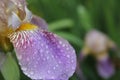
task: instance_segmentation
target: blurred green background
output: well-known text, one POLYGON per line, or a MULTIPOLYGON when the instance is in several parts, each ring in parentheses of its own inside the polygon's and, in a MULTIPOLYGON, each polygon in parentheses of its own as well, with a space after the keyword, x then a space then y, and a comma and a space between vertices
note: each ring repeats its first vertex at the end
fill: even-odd
MULTIPOLYGON (((84 44, 84 39, 85 35, 89 30, 93 29, 97 29, 102 32, 104 33, 112 39, 116 43, 119 48, 120 46, 120 0, 27 0, 29 9, 35 14, 45 19, 47 22, 49 26, 49 31, 53 32, 61 36, 66 39, 72 44, 75 49, 77 54, 79 54, 84 44)), ((98 74, 95 67, 95 61, 92 57, 88 57, 81 65, 81 68, 83 72, 84 77, 88 80, 104 80, 106 79, 102 79, 98 74)), ((120 80, 120 66, 117 66, 115 75, 108 79, 106 80, 120 80)), ((21 71, 21 80, 29 80, 31 79, 27 78, 21 71)), ((113 58, 113 56, 117 56, 119 53, 119 51, 114 52, 110 51, 110 55, 111 54, 113 58)), ((70 79, 71 80, 80 80, 76 75, 75 73, 70 79)), ((119 57, 116 64, 120 64, 119 57)), ((3 80, 3 78, 0 79, 1 80, 3 80)))

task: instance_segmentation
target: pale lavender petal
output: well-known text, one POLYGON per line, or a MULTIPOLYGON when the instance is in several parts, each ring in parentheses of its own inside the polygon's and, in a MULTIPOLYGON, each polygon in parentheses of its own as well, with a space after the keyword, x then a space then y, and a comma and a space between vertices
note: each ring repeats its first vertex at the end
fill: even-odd
POLYGON ((18 60, 22 70, 23 70, 24 74, 25 74, 32 79, 44 79, 42 80, 49 79, 57 80, 59 79, 64 80, 68 80, 68 78, 72 76, 75 70, 76 66, 76 58, 75 51, 69 43, 65 40, 52 33, 40 30, 36 30, 38 31, 24 31, 18 32, 11 34, 10 39, 14 46, 18 60), (62 79, 63 78, 65 79, 62 79))
POLYGON ((31 21, 32 24, 33 22, 33 24, 38 26, 39 27, 44 30, 48 30, 48 25, 45 20, 39 17, 34 15, 31 21))
POLYGON ((18 28, 21 24, 21 20, 20 19, 17 15, 17 14, 13 12, 11 16, 9 17, 8 22, 8 26, 15 30, 18 29, 18 28))
POLYGON ((33 14, 32 13, 27 7, 26 5, 25 7, 25 11, 26 15, 23 21, 24 22, 30 22, 32 18, 33 14))
POLYGON ((98 74, 102 77, 107 79, 108 78, 109 78, 114 75, 115 71, 114 65, 112 63, 109 58, 107 58, 104 60, 98 61, 97 66, 98 74))

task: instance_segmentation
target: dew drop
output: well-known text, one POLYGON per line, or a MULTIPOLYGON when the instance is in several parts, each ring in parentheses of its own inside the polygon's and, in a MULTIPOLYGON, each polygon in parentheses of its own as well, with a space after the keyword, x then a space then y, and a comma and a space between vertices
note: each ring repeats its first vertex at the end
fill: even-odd
POLYGON ((58 64, 55 66, 58 67, 58 64))
POLYGON ((44 45, 42 42, 41 44, 42 48, 44 45))
POLYGON ((74 61, 75 60, 70 61, 73 63, 74 61))
POLYGON ((53 67, 54 71, 56 68, 57 67, 53 67))
POLYGON ((25 60, 30 61, 30 59, 28 58, 25 60))
POLYGON ((22 59, 22 55, 19 55, 18 58, 18 60, 21 60, 22 59))
POLYGON ((31 44, 32 48, 34 45, 35 44, 31 44))
POLYGON ((52 76, 50 77, 53 79, 56 77, 52 76))
POLYGON ((26 67, 22 67, 22 70, 25 71, 28 69, 26 67))
POLYGON ((57 47, 58 48, 60 48, 59 44, 57 47))
POLYGON ((49 58, 49 56, 47 56, 47 61, 49 58))
POLYGON ((59 61, 57 62, 60 64, 63 62, 59 61))
POLYGON ((65 47, 65 44, 61 45, 64 47, 65 47))
POLYGON ((23 48, 26 49, 26 45, 24 45, 23 48))
POLYGON ((68 46, 66 49, 67 50, 69 50, 68 46))
POLYGON ((40 52, 42 53, 43 51, 41 48, 40 52))
POLYGON ((16 47, 18 47, 19 43, 17 42, 15 46, 16 47))
POLYGON ((30 74, 33 75, 34 73, 35 72, 31 71, 30 74))
POLYGON ((61 40, 60 42, 59 40, 59 44, 62 44, 61 40))
POLYGON ((73 70, 76 68, 72 67, 72 71, 73 70))
POLYGON ((53 58, 54 58, 53 54, 52 57, 53 58))
POLYGON ((67 55, 68 58, 70 58, 70 55, 67 55))
POLYGON ((48 46, 46 46, 46 49, 48 49, 48 46))
POLYGON ((46 53, 48 54, 49 52, 47 49, 46 53))
POLYGON ((47 74, 50 74, 50 70, 46 71, 49 73, 47 74))

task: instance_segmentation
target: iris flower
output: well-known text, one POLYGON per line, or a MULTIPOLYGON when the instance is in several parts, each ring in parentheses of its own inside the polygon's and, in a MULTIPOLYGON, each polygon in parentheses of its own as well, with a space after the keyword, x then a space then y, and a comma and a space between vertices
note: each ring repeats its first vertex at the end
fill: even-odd
POLYGON ((79 55, 81 62, 88 54, 89 56, 89 54, 94 56, 97 61, 96 65, 96 69, 97 69, 99 75, 104 78, 107 79, 111 77, 113 74, 114 76, 115 70, 114 65, 110 59, 108 52, 108 49, 113 48, 117 47, 116 46, 115 43, 104 34, 96 30, 90 30, 92 31, 88 32, 85 38, 85 45, 82 50, 80 54, 80 57, 79 55))
MULTIPOLYGON (((7 28, 8 28, 7 34, 10 41, 13 45, 19 64, 24 74, 29 77, 33 80, 68 80, 73 74, 75 70, 76 66, 76 56, 75 51, 68 41, 60 37, 53 33, 48 31, 46 22, 43 19, 36 16, 31 13, 26 6, 19 6, 18 5, 18 10, 19 8, 20 7, 21 10, 22 7, 22 10, 16 11, 15 9, 16 7, 9 9, 8 12, 10 11, 8 18, 8 24, 7 28), (24 12, 20 12, 23 10, 24 12)), ((13 1, 15 0, 10 0, 13 1)))

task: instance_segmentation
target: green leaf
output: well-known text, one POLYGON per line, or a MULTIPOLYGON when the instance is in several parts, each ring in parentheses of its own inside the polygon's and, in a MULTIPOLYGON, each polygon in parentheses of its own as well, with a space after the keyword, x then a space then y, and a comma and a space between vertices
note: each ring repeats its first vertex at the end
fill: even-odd
POLYGON ((77 10, 79 19, 81 23, 81 24, 86 31, 90 30, 91 28, 92 30, 93 24, 92 26, 92 21, 89 13, 85 7, 80 5, 81 6, 78 6, 77 10))
POLYGON ((5 61, 1 68, 1 72, 5 80, 20 80, 20 77, 19 68, 16 62, 12 56, 11 57, 11 53, 8 53, 5 61))
POLYGON ((55 33, 62 37, 66 39, 72 43, 78 46, 79 47, 81 47, 83 45, 83 41, 79 38, 73 34, 65 32, 57 32, 55 33))
POLYGON ((73 20, 69 19, 65 19, 57 21, 50 23, 49 22, 49 27, 48 27, 50 31, 53 31, 61 29, 70 28, 74 25, 74 24, 73 20))

